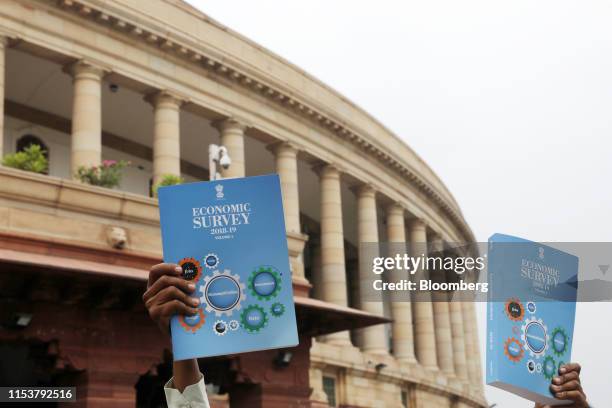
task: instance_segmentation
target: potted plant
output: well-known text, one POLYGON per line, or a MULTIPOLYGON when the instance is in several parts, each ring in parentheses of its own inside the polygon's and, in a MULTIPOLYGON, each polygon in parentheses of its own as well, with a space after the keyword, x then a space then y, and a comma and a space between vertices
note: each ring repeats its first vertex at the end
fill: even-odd
POLYGON ((153 194, 156 198, 159 187, 176 185, 184 183, 184 179, 180 176, 172 174, 164 174, 159 182, 153 186, 153 194))
POLYGON ((104 160, 101 165, 88 167, 82 166, 77 169, 77 176, 80 181, 91 185, 104 187, 108 188, 112 188, 116 187, 120 184, 124 168, 130 165, 129 161, 104 160))
POLYGON ((48 168, 48 161, 45 155, 45 152, 40 145, 34 144, 28 146, 22 151, 7 155, 3 158, 2 163, 5 166, 31 172, 47 174, 48 168))

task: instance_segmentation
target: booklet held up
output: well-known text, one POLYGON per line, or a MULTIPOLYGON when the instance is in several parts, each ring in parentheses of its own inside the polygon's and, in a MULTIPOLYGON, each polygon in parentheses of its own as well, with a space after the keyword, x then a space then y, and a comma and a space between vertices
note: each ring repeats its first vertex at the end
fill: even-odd
POLYGON ((291 275, 279 177, 275 175, 261 176, 192 183, 159 188, 159 202, 164 261, 179 264, 183 270, 183 277, 196 284, 196 294, 201 302, 196 316, 174 316, 171 320, 172 345, 175 360, 246 352, 267 349, 297 346, 298 341, 291 275))

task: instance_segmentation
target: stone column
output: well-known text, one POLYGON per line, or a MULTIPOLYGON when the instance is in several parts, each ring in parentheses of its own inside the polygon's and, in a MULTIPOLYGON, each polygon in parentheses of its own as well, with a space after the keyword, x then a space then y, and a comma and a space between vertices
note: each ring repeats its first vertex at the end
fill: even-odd
MULTIPOLYGON (((420 364, 426 368, 436 370, 437 366, 436 339, 434 329, 433 306, 427 293, 418 293, 412 306, 414 311, 415 345, 416 357, 420 364)), ((410 226, 410 253, 411 257, 427 256, 427 242, 426 225, 421 219, 414 219, 410 226)), ((413 279, 417 281, 428 277, 421 268, 415 274, 413 279)))
MULTIPOLYGON (((304 274, 303 251, 307 236, 301 233, 298 182, 297 155, 297 149, 289 143, 282 142, 273 145, 270 147, 275 156, 275 167, 280 179, 286 230, 288 239, 288 246, 292 270, 293 274, 293 278, 306 282, 304 274)), ((229 152, 231 158, 233 167, 233 153, 229 152)), ((244 170, 244 157, 241 164, 244 170)))
POLYGON ((449 303, 450 309, 451 330, 453 342, 453 354, 455 373, 457 377, 463 380, 467 380, 468 376, 464 335, 463 315, 462 308, 462 302, 454 301, 449 303))
MULTIPOLYGON (((378 244, 379 240, 378 231, 377 208, 376 203, 375 190, 369 185, 363 185, 356 189, 357 196, 358 216, 358 233, 360 260, 359 265, 360 287, 360 306, 362 310, 377 315, 384 316, 384 309, 381 295, 380 300, 373 301, 364 296, 364 292, 371 289, 367 288, 371 283, 373 277, 371 267, 367 262, 363 262, 364 258, 363 249, 362 245, 365 243, 378 244)), ((384 325, 375 325, 360 330, 362 351, 376 354, 387 354, 388 350, 384 325)))
MULTIPOLYGON (((454 366, 452 345, 451 326, 449 312, 449 308, 448 297, 446 293, 439 291, 434 291, 432 294, 432 304, 434 316, 434 326, 436 342, 436 348, 439 368, 448 375, 454 375, 454 366)), ((434 235, 431 241, 431 255, 438 257, 443 257, 444 243, 440 236, 434 235)), ((430 270, 429 273, 433 281, 440 282, 446 281, 444 270, 430 270)))
POLYGON ((480 389, 482 386, 482 380, 480 362, 480 353, 477 329, 476 313, 475 312, 474 301, 470 302, 462 302, 462 306, 466 349, 467 361, 468 376, 470 384, 474 384, 476 389, 480 389))
MULTIPOLYGON (((409 292, 398 297, 394 291, 391 295, 391 314, 393 320, 392 327, 393 354, 399 362, 415 363, 412 313, 409 292)), ((387 207, 386 215, 387 225, 387 240, 389 243, 389 256, 406 253, 406 238, 404 216, 404 210, 399 203, 393 203, 387 207)), ((391 282, 397 282, 404 278, 405 271, 393 270, 391 273, 391 282)))
MULTIPOLYGON (((320 187, 321 201, 320 214, 321 242, 320 249, 321 287, 316 290, 321 296, 322 300, 344 307, 348 306, 347 286, 345 260, 343 227, 340 171, 332 165, 325 165, 316 169, 320 178, 320 187)), ((351 345, 349 331, 343 331, 325 336, 325 342, 343 345, 351 345)))
POLYGON ((154 185, 158 183, 162 180, 164 175, 172 175, 181 176, 180 161, 180 107, 182 103, 180 99, 165 91, 160 91, 146 98, 154 106, 154 125, 153 148, 153 181, 154 185))
POLYGON ((233 118, 230 118, 219 121, 213 122, 213 126, 219 130, 220 134, 220 143, 227 148, 232 163, 228 169, 220 168, 220 173, 223 178, 234 178, 245 177, 245 160, 244 133, 247 126, 233 118))
POLYGON ((101 134, 102 130, 101 119, 101 83, 105 70, 83 61, 79 61, 66 68, 73 77, 73 98, 72 121, 71 160, 71 174, 74 179, 79 167, 83 166, 88 167, 101 165, 101 134))
POLYGON ((7 37, 0 36, 0 166, 4 155, 4 110, 5 88, 5 68, 6 48, 8 41, 7 37))

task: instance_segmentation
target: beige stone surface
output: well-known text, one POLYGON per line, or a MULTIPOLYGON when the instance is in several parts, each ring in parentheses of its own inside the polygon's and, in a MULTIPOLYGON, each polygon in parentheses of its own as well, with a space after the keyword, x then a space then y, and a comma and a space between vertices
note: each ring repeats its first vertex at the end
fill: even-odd
MULTIPOLYGON (((423 367, 434 370, 438 368, 433 309, 432 303, 425 296, 421 295, 419 299, 415 299, 412 306, 414 310, 415 344, 415 350, 417 359, 423 367)), ((422 220, 416 219, 410 223, 410 256, 427 256, 427 237, 426 226, 422 220)), ((416 280, 424 279, 428 277, 421 268, 414 275, 416 280)))
MULTIPOLYGON (((342 306, 348 306, 343 226, 342 219, 341 186, 340 172, 333 166, 327 165, 319 169, 321 198, 320 207, 320 247, 319 251, 320 261, 320 286, 317 290, 322 300, 342 306)), ((325 336, 326 341, 341 344, 350 345, 349 332, 345 331, 325 336)))
POLYGON ((4 155, 4 110, 5 88, 5 54, 6 50, 7 38, 0 35, 0 166, 4 155))
POLYGON ((165 91, 161 91, 152 95, 148 98, 154 107, 154 124, 153 147, 153 181, 155 185, 162 180, 164 175, 181 176, 180 161, 180 114, 179 110, 182 102, 179 98, 165 91))
MULTIPOLYGON (((379 243, 377 213, 376 194, 375 190, 369 185, 362 185, 356 191, 357 196, 358 230, 358 236, 359 244, 372 243, 379 243)), ((387 339, 384 325, 376 325, 358 330, 358 334, 361 339, 360 344, 363 351, 375 354, 384 354, 388 353, 387 339)), ((370 284, 372 271, 370 265, 362 259, 362 255, 360 255, 359 269, 360 287, 360 291, 364 291, 366 286, 370 284)), ((383 303, 381 294, 381 301, 374 301, 366 300, 364 296, 360 300, 360 308, 370 313, 382 316, 384 315, 383 303)), ((360 246, 359 251, 363 250, 360 246)))
POLYGON ((214 125, 219 129, 220 135, 220 143, 227 148, 228 153, 231 159, 231 166, 227 169, 220 168, 220 172, 223 178, 244 177, 245 175, 245 166, 244 133, 246 126, 239 121, 232 118, 230 118, 214 123, 214 125))
MULTIPOLYGON (((438 360, 438 365, 440 369, 448 374, 454 374, 453 346, 451 332, 451 325, 449 311, 449 305, 446 294, 440 291, 433 291, 432 296, 433 304, 434 326, 436 342, 436 349, 438 360)), ((440 236, 434 235, 431 240, 431 250, 441 256, 444 246, 444 242, 440 236)), ((443 271, 430 271, 430 275, 438 282, 446 280, 443 271)))
MULTIPOLYGON (((395 299, 396 293, 391 293, 391 316, 393 320, 392 326, 393 355, 400 361, 405 362, 416 362, 414 351, 414 343, 411 301, 404 299, 395 299)), ((387 209, 386 215, 387 231, 387 240, 390 244, 389 249, 393 251, 389 256, 393 256, 396 253, 407 253, 406 241, 404 210, 402 206, 397 203, 393 203, 387 209)), ((393 270, 391 273, 391 281, 397 282, 404 278, 405 272, 398 270, 393 270)))
POLYGON ((464 337, 463 312, 461 303, 454 301, 449 304, 453 350, 454 369, 457 376, 458 377, 463 380, 467 380, 468 376, 466 357, 466 349, 464 337))
POLYGON ((74 178, 80 166, 89 167, 101 165, 101 133, 102 129, 101 94, 101 81, 105 70, 88 62, 82 60, 66 68, 73 76, 73 107, 72 111, 71 172, 74 178))

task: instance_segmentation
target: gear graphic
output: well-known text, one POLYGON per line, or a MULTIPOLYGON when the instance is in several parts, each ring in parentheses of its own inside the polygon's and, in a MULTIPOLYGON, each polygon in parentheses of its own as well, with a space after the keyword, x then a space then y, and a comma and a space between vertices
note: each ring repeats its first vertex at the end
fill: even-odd
POLYGON ((557 365, 554 359, 550 356, 546 356, 543 361, 542 368, 542 372, 545 378, 549 380, 551 380, 555 375, 557 367, 557 365))
POLYGON ((520 362, 524 355, 524 350, 521 344, 517 338, 511 337, 506 340, 504 344, 504 353, 508 358, 510 360, 514 362, 520 362))
POLYGON ((232 320, 229 322, 229 326, 230 330, 235 331, 239 329, 240 324, 238 320, 232 320))
POLYGON ((564 354, 567 349, 569 339, 565 331, 562 327, 556 327, 552 332, 551 336, 552 348, 553 353, 558 357, 560 357, 564 354))
POLYGON ((279 317, 283 315, 285 311, 285 306, 281 303, 277 302, 272 305, 270 309, 271 314, 276 317, 279 317))
POLYGON ((209 269, 214 269, 218 266, 220 262, 219 258, 216 254, 212 253, 208 253, 203 259, 205 267, 209 269))
POLYGON ((266 326, 268 322, 268 316, 262 307, 258 305, 250 305, 242 311, 240 318, 242 326, 250 333, 254 333, 258 332, 266 326))
POLYGON ((261 266, 252 272, 248 280, 248 285, 250 293, 259 300, 269 300, 277 296, 281 289, 281 278, 279 273, 275 268, 268 266, 261 266))
POLYGON ((548 329, 541 319, 535 317, 531 317, 526 319, 521 328, 522 334, 522 339, 524 344, 524 348, 529 351, 530 356, 533 357, 538 358, 545 354, 545 353, 548 348, 550 339, 548 333, 548 329))
POLYGON ((202 296, 200 298, 201 304, 205 306, 207 312, 214 312, 216 316, 220 316, 224 315, 231 316, 234 310, 240 310, 242 302, 246 299, 246 291, 243 283, 240 282, 240 276, 236 274, 232 274, 230 270, 226 269, 222 272, 214 271, 212 275, 208 275, 204 277, 204 284, 200 286, 199 290, 202 296))
POLYGON ((218 336, 224 336, 228 331, 228 326, 226 322, 222 320, 217 320, 214 325, 213 328, 214 333, 218 336))
POLYGON ((523 320, 525 314, 525 310, 523 305, 518 298, 509 298, 505 304, 504 310, 506 314, 510 320, 518 322, 523 320))
POLYGON ((196 259, 189 257, 179 260, 178 265, 183 269, 182 275, 184 279, 191 281, 197 282, 201 276, 202 268, 200 263, 196 259))
POLYGON ((197 314, 193 316, 189 316, 179 315, 179 322, 184 329, 189 332, 195 333, 199 329, 205 324, 205 316, 202 309, 198 309, 197 314))

